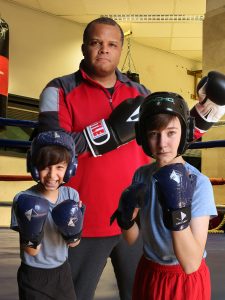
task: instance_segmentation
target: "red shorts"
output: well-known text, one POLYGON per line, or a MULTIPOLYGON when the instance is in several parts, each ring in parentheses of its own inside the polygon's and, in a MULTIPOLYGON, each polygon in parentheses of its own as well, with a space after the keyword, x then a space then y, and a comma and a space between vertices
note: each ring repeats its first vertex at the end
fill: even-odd
POLYGON ((211 296, 211 292, 210 275, 209 270, 206 264, 204 258, 198 270, 190 274, 186 274, 182 269, 180 265, 161 265, 148 260, 143 256, 140 261, 136 272, 134 285, 133 290, 133 295, 132 300, 210 300, 211 296))

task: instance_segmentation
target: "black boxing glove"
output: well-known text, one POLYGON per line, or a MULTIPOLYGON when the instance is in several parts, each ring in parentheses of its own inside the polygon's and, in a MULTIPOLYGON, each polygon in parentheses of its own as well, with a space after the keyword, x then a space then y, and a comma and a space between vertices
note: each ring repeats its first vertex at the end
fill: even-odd
POLYGON ((210 71, 208 75, 202 78, 199 83, 197 87, 197 92, 199 101, 190 111, 191 116, 195 118, 195 131, 194 133, 195 139, 200 138, 214 123, 218 122, 225 113, 225 75, 221 73, 214 71, 210 71))
POLYGON ((121 195, 118 208, 113 214, 110 219, 110 225, 115 221, 113 220, 117 219, 117 222, 121 229, 127 230, 132 227, 135 221, 132 219, 134 210, 135 208, 139 208, 143 207, 146 200, 147 194, 147 185, 144 183, 134 183, 125 189, 121 195))
POLYGON ((98 156, 120 147, 122 145, 127 143, 135 138, 135 132, 134 123, 138 120, 139 112, 139 108, 145 98, 139 95, 138 97, 125 100, 114 109, 111 114, 107 120, 102 119, 86 127, 83 132, 89 147, 93 155, 94 156, 98 156))

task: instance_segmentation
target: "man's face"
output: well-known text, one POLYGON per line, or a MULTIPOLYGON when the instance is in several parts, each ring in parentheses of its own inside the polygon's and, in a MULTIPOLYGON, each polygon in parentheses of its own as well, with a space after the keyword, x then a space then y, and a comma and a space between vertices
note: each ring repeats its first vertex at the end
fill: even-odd
POLYGON ((90 73, 94 75, 102 77, 102 76, 106 76, 110 75, 115 72, 116 67, 118 66, 122 49, 121 33, 118 27, 110 25, 102 24, 94 24, 90 27, 87 41, 82 46, 82 50, 84 57, 85 63, 90 73))

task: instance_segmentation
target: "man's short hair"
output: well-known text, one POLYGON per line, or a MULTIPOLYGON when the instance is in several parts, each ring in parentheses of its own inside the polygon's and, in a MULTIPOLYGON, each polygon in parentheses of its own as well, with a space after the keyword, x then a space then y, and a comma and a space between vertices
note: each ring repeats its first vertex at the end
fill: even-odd
POLYGON ((123 45, 124 39, 124 34, 122 29, 120 25, 114 20, 110 18, 106 17, 101 17, 96 19, 95 19, 89 23, 87 25, 83 33, 83 43, 86 43, 88 41, 89 31, 92 25, 95 24, 104 24, 113 26, 117 26, 119 28, 121 35, 121 41, 123 45))

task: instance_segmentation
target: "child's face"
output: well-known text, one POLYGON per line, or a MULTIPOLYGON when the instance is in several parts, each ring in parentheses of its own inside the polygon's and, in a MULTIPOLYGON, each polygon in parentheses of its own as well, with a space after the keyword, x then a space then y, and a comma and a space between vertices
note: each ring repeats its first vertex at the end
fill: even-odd
POLYGON ((147 134, 148 140, 148 144, 153 155, 160 167, 161 166, 165 165, 171 162, 177 155, 177 151, 180 143, 181 135, 181 125, 179 120, 178 117, 174 117, 168 124, 166 128, 157 130, 149 130, 147 134))
POLYGON ((63 183, 63 179, 68 165, 68 163, 64 161, 54 165, 48 166, 42 170, 39 171, 40 181, 44 187, 46 189, 44 190, 51 191, 55 190, 63 183))

